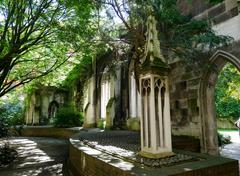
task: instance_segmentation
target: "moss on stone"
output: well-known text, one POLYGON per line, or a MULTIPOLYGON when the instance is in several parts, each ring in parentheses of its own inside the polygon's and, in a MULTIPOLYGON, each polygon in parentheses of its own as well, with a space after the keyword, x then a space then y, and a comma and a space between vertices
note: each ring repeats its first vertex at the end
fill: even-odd
POLYGON ((131 118, 127 120, 127 126, 128 130, 136 131, 140 131, 140 119, 136 117, 135 118, 131 118))

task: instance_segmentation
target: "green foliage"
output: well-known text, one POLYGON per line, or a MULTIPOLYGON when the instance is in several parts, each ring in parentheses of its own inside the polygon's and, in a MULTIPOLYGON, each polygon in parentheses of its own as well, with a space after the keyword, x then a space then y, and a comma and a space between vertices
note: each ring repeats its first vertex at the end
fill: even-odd
POLYGON ((163 49, 167 49, 173 52, 173 53, 181 58, 190 58, 195 59, 198 54, 204 52, 207 47, 210 51, 213 49, 222 45, 228 44, 232 39, 231 37, 223 36, 219 36, 215 34, 210 25, 208 21, 204 20, 196 20, 192 18, 191 14, 186 16, 181 14, 177 6, 177 0, 153 0, 152 5, 155 11, 155 15, 158 20, 159 24, 160 38, 162 38, 162 45, 163 49))
MULTIPOLYGON (((139 74, 139 70, 140 60, 144 54, 144 50, 146 26, 146 21, 150 13, 152 13, 152 8, 157 21, 157 28, 158 28, 161 45, 160 45, 163 55, 168 59, 178 58, 183 59, 189 64, 198 66, 205 61, 198 56, 203 53, 210 52, 220 46, 227 45, 234 40, 230 37, 226 36, 217 36, 211 27, 211 23, 207 20, 195 20, 191 14, 185 15, 182 13, 178 7, 178 0, 121 0, 117 1, 107 0, 102 0, 100 3, 100 12, 106 11, 105 17, 107 18, 108 24, 112 23, 117 20, 121 22, 121 25, 112 25, 112 28, 105 29, 107 25, 99 24, 99 31, 100 39, 104 40, 112 50, 124 52, 130 56, 127 58, 133 60, 134 64, 134 69, 137 78, 139 74), (109 30, 114 31, 120 35, 113 35, 109 30)), ((189 0, 189 3, 194 3, 194 1, 189 0)))
POLYGON ((233 65, 229 64, 227 64, 223 69, 218 78, 218 81, 216 85, 215 94, 216 108, 217 116, 220 117, 224 118, 232 117, 236 119, 240 116, 240 74, 237 69, 233 65))
POLYGON ((92 58, 90 57, 84 57, 81 62, 72 69, 65 80, 63 84, 63 86, 68 87, 72 87, 75 83, 76 85, 76 81, 80 81, 79 80, 84 84, 88 79, 91 75, 92 73, 92 58))
POLYGON ((2 96, 10 91, 23 84, 25 84, 37 78, 45 76, 58 68, 69 59, 67 53, 70 48, 61 41, 56 32, 60 24, 61 19, 65 18, 65 8, 58 1, 46 0, 2 0, 0 3, 0 14, 1 18, 0 23, 0 96, 2 96))
POLYGON ((64 11, 64 15, 59 22, 53 25, 52 28, 54 28, 54 35, 58 44, 64 44, 65 48, 61 48, 62 45, 53 47, 58 52, 58 58, 62 58, 68 56, 70 59, 65 62, 58 68, 53 71, 46 76, 36 79, 26 86, 26 91, 29 92, 42 85, 49 86, 73 88, 75 87, 76 83, 79 79, 79 75, 83 75, 81 77, 82 82, 85 82, 91 73, 91 66, 92 58, 95 58, 96 53, 104 46, 100 46, 98 42, 96 42, 96 36, 97 26, 95 21, 96 19, 92 12, 95 8, 93 1, 89 0, 83 0, 79 1, 73 0, 60 0, 59 2, 64 11))
POLYGON ((59 108, 56 114, 56 117, 54 117, 53 122, 54 126, 57 127, 72 127, 81 126, 83 123, 83 115, 77 111, 72 107, 63 107, 59 108))
MULTIPOLYGON (((1 118, 0 123, 0 138, 5 137, 9 136, 8 135, 8 131, 9 127, 8 120, 7 118, 1 118)), ((3 113, 1 111, 0 109, 0 113, 3 113)))
POLYGON ((97 125, 97 127, 101 129, 105 129, 105 123, 106 123, 104 119, 99 119, 97 125))
POLYGON ((14 91, 0 98, 0 137, 4 137, 4 136, 8 135, 8 131, 9 127, 12 127, 18 125, 23 125, 24 123, 23 101, 23 96, 21 92, 23 90, 21 89, 17 91, 14 91))

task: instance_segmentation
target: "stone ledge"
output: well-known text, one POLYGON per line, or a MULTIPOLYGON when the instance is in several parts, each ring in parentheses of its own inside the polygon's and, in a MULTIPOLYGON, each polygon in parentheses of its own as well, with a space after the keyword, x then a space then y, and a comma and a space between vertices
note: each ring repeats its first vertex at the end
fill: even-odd
POLYGON ((57 128, 50 126, 27 126, 20 130, 20 134, 21 136, 32 137, 50 137, 61 138, 68 139, 75 134, 79 132, 82 128, 83 127, 65 128, 57 128))
POLYGON ((185 154, 195 156, 202 159, 195 161, 182 163, 172 166, 165 167, 159 168, 151 168, 140 164, 127 161, 114 155, 114 156, 86 145, 79 140, 79 136, 75 135, 74 137, 70 139, 69 159, 68 163, 73 175, 81 175, 85 176, 89 175, 94 176, 119 176, 142 175, 149 176, 153 175, 164 176, 204 176, 215 176, 222 175, 235 176, 239 176, 238 161, 221 157, 216 156, 212 156, 183 151, 176 151, 185 154))

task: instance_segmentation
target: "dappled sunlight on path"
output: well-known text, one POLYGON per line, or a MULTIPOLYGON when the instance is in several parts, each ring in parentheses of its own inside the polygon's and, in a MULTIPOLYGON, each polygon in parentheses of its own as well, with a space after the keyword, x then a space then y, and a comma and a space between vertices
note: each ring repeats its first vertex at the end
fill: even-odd
POLYGON ((68 155, 68 140, 63 140, 51 138, 43 138, 25 137, 23 138, 11 138, 9 141, 10 145, 14 147, 18 151, 18 155, 17 159, 6 168, 0 170, 0 175, 9 176, 49 176, 53 175, 60 176, 62 175, 62 167, 64 162, 68 155))

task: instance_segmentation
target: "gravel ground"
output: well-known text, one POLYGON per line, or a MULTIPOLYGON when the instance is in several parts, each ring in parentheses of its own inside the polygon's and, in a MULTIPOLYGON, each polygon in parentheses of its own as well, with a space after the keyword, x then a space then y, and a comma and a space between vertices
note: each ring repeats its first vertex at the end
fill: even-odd
POLYGON ((79 139, 82 143, 83 144, 96 149, 115 156, 118 157, 123 158, 129 161, 136 162, 140 164, 145 164, 146 166, 153 167, 158 167, 169 166, 181 163, 182 162, 186 162, 196 160, 198 160, 198 158, 192 156, 179 153, 177 153, 174 156, 160 159, 152 159, 141 157, 138 153, 140 150, 140 133, 138 132, 126 131, 99 131, 95 130, 91 131, 92 130, 86 131, 88 130, 81 132, 78 136, 79 139))

